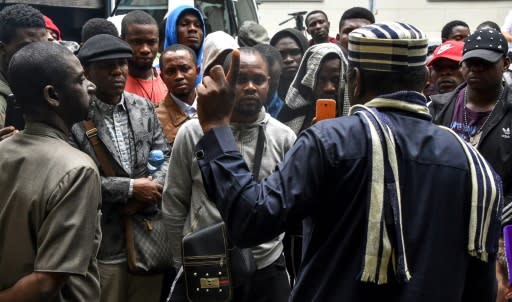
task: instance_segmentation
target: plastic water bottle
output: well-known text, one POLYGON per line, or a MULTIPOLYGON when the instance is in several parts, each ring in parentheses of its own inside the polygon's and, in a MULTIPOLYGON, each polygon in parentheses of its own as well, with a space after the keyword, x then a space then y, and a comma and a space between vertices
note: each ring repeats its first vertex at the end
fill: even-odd
POLYGON ((162 150, 151 150, 149 154, 147 168, 150 175, 151 175, 158 171, 164 161, 164 155, 162 150))

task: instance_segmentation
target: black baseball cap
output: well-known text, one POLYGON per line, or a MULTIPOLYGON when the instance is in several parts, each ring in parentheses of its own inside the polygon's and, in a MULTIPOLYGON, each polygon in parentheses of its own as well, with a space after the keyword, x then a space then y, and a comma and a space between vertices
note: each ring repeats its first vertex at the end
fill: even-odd
POLYGON ((487 29, 477 30, 465 39, 465 41, 463 52, 462 62, 471 58, 479 58, 492 63, 496 62, 507 54, 508 50, 508 44, 504 36, 498 31, 488 27, 487 29))
POLYGON ((132 58, 132 49, 129 44, 117 37, 107 34, 99 34, 92 37, 86 41, 78 52, 77 56, 82 63, 87 63, 105 60, 124 58, 132 58))

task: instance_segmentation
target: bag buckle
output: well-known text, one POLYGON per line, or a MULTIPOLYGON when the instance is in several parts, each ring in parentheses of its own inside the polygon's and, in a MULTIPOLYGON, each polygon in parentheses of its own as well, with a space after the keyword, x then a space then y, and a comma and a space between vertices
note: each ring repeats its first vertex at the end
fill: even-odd
POLYGON ((220 287, 220 283, 219 278, 200 278, 200 285, 201 289, 207 289, 218 288, 220 287))
POLYGON ((86 131, 86 135, 89 139, 93 137, 97 136, 97 128, 92 128, 86 131))

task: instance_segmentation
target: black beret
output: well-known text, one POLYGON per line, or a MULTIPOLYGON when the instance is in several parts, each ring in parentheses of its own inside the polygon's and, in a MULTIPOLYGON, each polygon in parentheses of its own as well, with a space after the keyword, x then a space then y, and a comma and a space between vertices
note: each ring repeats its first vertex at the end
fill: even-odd
POLYGON ((108 34, 99 34, 92 37, 85 42, 79 51, 77 56, 82 63, 87 63, 111 59, 128 58, 132 58, 132 48, 126 42, 119 38, 108 34))

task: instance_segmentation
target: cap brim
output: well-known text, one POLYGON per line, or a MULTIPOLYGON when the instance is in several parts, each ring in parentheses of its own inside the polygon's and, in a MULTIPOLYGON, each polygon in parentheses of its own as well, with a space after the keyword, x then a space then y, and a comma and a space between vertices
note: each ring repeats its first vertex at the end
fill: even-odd
POLYGON ((503 57, 504 55, 503 53, 497 52, 491 50, 483 49, 475 49, 470 51, 469 51, 463 55, 461 62, 471 58, 478 58, 492 63, 496 63, 499 59, 503 57))
POLYGON ((88 59, 84 59, 82 60, 88 63, 89 62, 94 62, 106 60, 117 59, 121 59, 125 58, 127 59, 132 58, 132 54, 128 53, 112 53, 110 54, 106 54, 88 59))
POLYGON ((441 57, 436 57, 429 61, 429 64, 428 62, 427 67, 432 67, 433 63, 439 60, 443 59, 453 61, 457 63, 458 64, 461 60, 462 58, 459 56, 439 56, 441 57))

